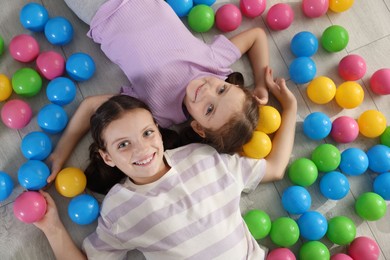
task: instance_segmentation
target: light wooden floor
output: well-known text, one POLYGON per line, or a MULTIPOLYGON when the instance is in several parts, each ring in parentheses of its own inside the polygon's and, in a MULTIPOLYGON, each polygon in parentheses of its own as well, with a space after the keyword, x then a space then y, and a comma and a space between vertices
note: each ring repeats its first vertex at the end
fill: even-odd
MULTIPOLYGON (((379 109, 390 120, 390 96, 377 96, 370 91, 368 82, 372 73, 381 68, 390 67, 390 0, 357 0, 351 9, 343 13, 330 13, 320 18, 310 19, 305 17, 301 10, 301 1, 269 0, 267 8, 276 3, 283 2, 291 4, 295 12, 295 19, 291 27, 286 30, 277 32, 266 29, 269 37, 271 64, 277 76, 288 78, 288 66, 294 58, 289 48, 290 41, 296 33, 304 30, 313 32, 319 39, 325 28, 333 24, 343 25, 349 33, 350 39, 347 49, 337 53, 327 53, 320 47, 313 58, 317 66, 317 76, 323 75, 332 78, 337 85, 343 82, 337 73, 337 65, 341 58, 350 53, 360 54, 367 62, 367 72, 363 80, 359 81, 365 91, 365 98, 363 104, 353 110, 343 110, 333 101, 325 105, 316 105, 310 101, 306 95, 306 85, 297 85, 288 80, 288 85, 297 97, 299 104, 296 140, 291 162, 300 157, 309 157, 314 148, 322 142, 309 140, 302 132, 302 121, 310 112, 321 111, 333 119, 345 114, 356 118, 366 109, 379 109)), ((23 190, 17 182, 17 170, 26 160, 22 155, 20 148, 21 139, 31 131, 39 131, 36 116, 40 108, 48 102, 44 89, 36 96, 24 99, 32 106, 34 116, 29 125, 18 131, 7 128, 4 124, 0 123, 0 170, 10 174, 16 185, 10 197, 0 203, 0 259, 54 259, 53 254, 44 236, 35 226, 22 223, 13 216, 13 201, 23 190)), ((8 45, 13 36, 23 33, 32 34, 39 42, 42 51, 53 50, 59 51, 66 58, 76 52, 86 52, 94 58, 97 66, 96 74, 88 81, 78 84, 77 98, 65 108, 70 117, 83 98, 90 95, 117 92, 120 86, 128 82, 116 65, 107 60, 97 45, 85 36, 88 29, 67 7, 62 0, 35 0, 47 8, 51 17, 64 16, 70 20, 75 30, 74 40, 62 48, 53 46, 47 41, 42 33, 32 33, 23 28, 19 21, 19 12, 27 0, 2 0, 0 14, 0 34, 8 45)), ((354 202, 358 195, 367 191, 372 191, 373 173, 368 172, 361 176, 348 177, 352 188, 346 197, 338 201, 326 200, 319 192, 318 181, 309 188, 312 198, 311 210, 316 210, 322 213, 329 219, 334 216, 343 215, 353 219, 357 228, 357 236, 368 236, 376 240, 381 249, 380 259, 390 259, 390 209, 387 201, 388 212, 382 219, 372 222, 363 221, 354 211, 354 202)), ((272 219, 288 215, 283 209, 280 198, 283 190, 292 183, 286 178, 279 182, 259 186, 255 192, 243 196, 242 203, 243 214, 249 209, 261 209, 267 212, 272 219)), ((94 230, 96 223, 86 226, 79 226, 71 222, 67 214, 68 199, 60 196, 52 186, 49 191, 55 198, 63 220, 77 244, 81 244, 84 237, 94 230)), ((34 63, 24 64, 14 61, 7 50, 0 58, 0 72, 10 78, 17 69, 24 67, 35 67, 34 63)), ((83 168, 86 164, 90 139, 86 137, 76 149, 66 165, 83 168)), ((359 147, 366 150, 373 145, 379 143, 378 139, 371 139, 360 136, 355 142, 345 145, 337 145, 341 151, 349 147, 359 147)), ((263 16, 252 20, 245 18, 239 29, 226 35, 230 36, 244 29, 256 26, 265 27, 265 12, 263 16)), ((248 60, 244 58, 235 64, 234 69, 243 72, 249 87, 253 81, 248 60)), ((346 248, 332 244, 326 237, 320 240, 326 244, 332 253, 345 252, 346 248)), ((212 36, 220 32, 216 29, 199 36, 209 43, 212 36)), ((276 247, 268 237, 258 242, 272 249, 276 247)), ((304 240, 300 240, 292 249, 296 254, 304 240)), ((228 1, 218 0, 213 6, 215 9, 228 1)), ((128 256, 144 259, 138 252, 133 252, 128 256)), ((59 135, 51 135, 54 144, 58 139, 59 135)), ((331 139, 327 138, 324 142, 334 143, 331 139)), ((20 98, 14 93, 11 98, 20 98)), ((229 1, 238 4, 238 0, 229 1)))

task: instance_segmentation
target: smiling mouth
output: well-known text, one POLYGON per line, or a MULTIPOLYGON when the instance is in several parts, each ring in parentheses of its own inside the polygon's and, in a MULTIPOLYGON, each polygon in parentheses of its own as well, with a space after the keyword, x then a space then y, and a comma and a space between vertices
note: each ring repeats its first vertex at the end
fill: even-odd
POLYGON ((137 161, 132 164, 139 166, 146 166, 150 164, 154 158, 156 153, 153 153, 151 156, 145 159, 138 161, 137 161))
POLYGON ((195 92, 195 94, 194 103, 197 99, 197 97, 201 89, 206 83, 204 83, 198 87, 195 92))

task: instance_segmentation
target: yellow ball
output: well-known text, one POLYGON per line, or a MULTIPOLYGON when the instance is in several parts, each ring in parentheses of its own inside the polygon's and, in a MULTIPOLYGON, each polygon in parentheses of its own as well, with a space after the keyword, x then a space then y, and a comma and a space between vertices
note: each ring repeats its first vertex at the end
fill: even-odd
POLYGON ((385 131, 386 127, 386 119, 384 115, 380 112, 376 110, 368 110, 364 112, 359 116, 358 121, 359 130, 362 135, 370 138, 374 138, 378 137, 385 131))
POLYGON ((243 150, 245 155, 251 158, 260 159, 266 157, 270 152, 272 148, 272 145, 271 140, 268 135, 263 132, 257 131, 255 131, 250 141, 243 146, 243 150))
POLYGON ((325 104, 331 101, 334 97, 336 93, 336 86, 332 79, 329 78, 324 76, 319 76, 311 81, 308 86, 307 89, 307 94, 310 100, 315 103, 318 104, 325 104))
POLYGON ((273 133, 279 129, 281 122, 281 118, 280 114, 278 110, 271 106, 260 106, 259 109, 259 121, 256 130, 269 134, 273 133))
POLYGON ((358 107, 363 101, 364 97, 364 91, 361 85, 356 82, 352 81, 347 81, 343 83, 337 88, 335 98, 338 105, 343 108, 350 109, 358 107))
POLYGON ((329 9, 335 12, 340 13, 338 12, 343 12, 351 8, 354 3, 354 0, 329 0, 329 9))
POLYGON ((78 168, 73 167, 69 167, 61 170, 58 174, 55 181, 55 186, 58 192, 62 195, 66 197, 74 197, 80 194, 85 190, 86 184, 86 177, 83 171, 78 168))
POLYGON ((3 74, 0 74, 0 101, 4 101, 10 97, 12 93, 12 88, 11 83, 7 76, 3 74))

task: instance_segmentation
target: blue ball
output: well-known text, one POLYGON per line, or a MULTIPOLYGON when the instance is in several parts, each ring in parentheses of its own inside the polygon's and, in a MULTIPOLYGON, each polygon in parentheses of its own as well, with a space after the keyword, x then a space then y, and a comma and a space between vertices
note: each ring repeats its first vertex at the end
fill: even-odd
POLYGON ((301 236, 306 239, 311 241, 318 240, 319 240, 326 234, 328 226, 327 219, 320 213, 316 211, 309 211, 305 212, 298 218, 297 223, 299 227, 300 233, 301 236))
POLYGON ((49 18, 48 12, 46 8, 40 4, 36 3, 28 3, 21 9, 19 18, 21 23, 24 28, 34 32, 40 32, 44 31, 44 28, 49 18))
POLYGON ((210 6, 214 4, 216 1, 217 0, 193 0, 194 5, 197 5, 202 4, 210 6))
POLYGON ((339 200, 343 198, 348 194, 350 187, 350 185, 347 177, 343 174, 337 171, 333 171, 326 173, 321 179, 319 184, 320 188, 320 191, 323 196, 329 199, 335 200, 339 200))
POLYGON ((384 173, 390 171, 390 147, 389 147, 385 145, 380 144, 372 146, 367 152, 367 155, 369 163, 368 168, 372 171, 378 173, 384 173))
POLYGON ((381 174, 376 177, 373 184, 373 188, 374 192, 381 196, 384 200, 390 200, 390 172, 386 172, 381 174))
POLYGON ((194 4, 193 5, 193 0, 167 0, 167 2, 179 17, 183 17, 188 15, 194 4))
POLYGON ((48 20, 44 28, 44 33, 47 39, 51 44, 59 46, 62 46, 67 44, 73 39, 74 31, 72 24, 66 19, 66 18, 58 16, 60 17, 55 17, 48 20))
POLYGON ((292 39, 290 44, 290 48, 293 54, 297 57, 310 57, 314 55, 317 52, 318 48, 318 40, 315 35, 310 32, 306 31, 304 31, 297 33, 292 39))
POLYGON ((325 114, 321 112, 314 112, 310 114, 304 119, 303 126, 303 131, 305 135, 309 138, 313 140, 320 140, 326 137, 330 134, 332 127, 332 123, 329 117, 325 114))
POLYGON ((94 60, 93 60, 91 56, 85 53, 75 53, 70 56, 66 62, 66 70, 70 77, 75 80, 78 81, 85 81, 91 78, 94 74, 96 69, 94 60))
POLYGON ((99 214, 99 205, 96 199, 90 195, 86 194, 82 194, 72 198, 68 206, 68 214, 72 221, 77 224, 82 225, 87 225, 95 221, 97 218, 99 214))
POLYGON ((46 90, 46 94, 49 101, 55 104, 62 106, 66 105, 70 103, 75 99, 76 93, 76 86, 73 81, 67 78, 63 77, 57 77, 48 83, 46 90))
POLYGON ((47 184, 47 179, 50 175, 50 171, 47 165, 41 161, 37 160, 29 160, 20 167, 18 171, 18 180, 21 186, 28 190, 38 190, 46 186, 47 184))
POLYGON ((48 104, 41 108, 41 109, 38 113, 37 119, 38 123, 42 130, 48 133, 52 134, 56 134, 62 131, 66 126, 68 122, 68 117, 65 111, 61 106, 54 104, 48 104))
POLYGON ((369 164, 369 160, 365 152, 362 150, 358 148, 348 148, 342 152, 341 155, 341 159, 339 167, 340 169, 343 173, 355 176, 360 175, 367 171, 369 164))
POLYGON ((0 171, 0 201, 2 201, 8 198, 12 192, 14 187, 14 183, 11 177, 6 173, 2 171, 0 171))
POLYGON ((25 136, 22 140, 21 145, 21 150, 24 157, 28 159, 37 160, 43 160, 47 158, 50 154, 52 150, 52 144, 51 140, 45 133, 36 131, 37 132, 31 132, 25 136))
POLYGON ((291 80, 295 83, 300 84, 304 84, 309 82, 315 77, 316 73, 316 66, 314 62, 311 58, 307 57, 298 57, 294 59, 290 65, 289 69, 289 73, 291 80))
POLYGON ((291 186, 284 190, 284 191, 282 195, 282 204, 284 208, 288 213, 293 214, 301 214, 305 212, 310 208, 311 204, 311 197, 309 192, 304 187, 298 186, 291 186))

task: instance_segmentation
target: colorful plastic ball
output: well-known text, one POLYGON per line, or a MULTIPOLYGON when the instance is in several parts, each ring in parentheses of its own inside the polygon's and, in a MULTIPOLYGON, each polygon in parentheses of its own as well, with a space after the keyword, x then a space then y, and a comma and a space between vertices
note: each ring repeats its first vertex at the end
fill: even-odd
POLYGON ((289 247, 293 245, 298 241, 300 233, 299 232, 299 228, 295 220, 291 218, 287 217, 280 217, 276 219, 272 222, 272 224, 270 234, 271 241, 275 244, 282 247, 289 247))
POLYGON ((266 5, 266 0, 240 0, 240 9, 243 15, 249 18, 254 18, 259 16, 265 11, 266 5))
POLYGON ((330 134, 333 139, 338 143, 348 143, 352 142, 358 137, 359 133, 359 128, 358 124, 354 118, 347 116, 341 116, 337 118, 332 122, 332 128, 330 134))
POLYGON ((14 36, 11 40, 9 44, 9 50, 12 57, 16 60, 22 62, 30 62, 32 61, 38 56, 40 49, 39 45, 35 38, 29 35, 23 34, 19 34, 21 35, 14 36))
POLYGON ((11 82, 7 76, 3 74, 0 74, 0 102, 7 100, 11 95, 12 93, 12 89, 11 82))
POLYGON ((360 56, 356 54, 350 54, 341 59, 338 65, 338 72, 339 74, 344 80, 349 81, 355 81, 360 79, 365 75, 366 71, 366 63, 364 59, 360 56))
POLYGON ((326 235, 331 242, 338 245, 347 245, 353 241, 356 235, 356 227, 353 221, 349 218, 345 216, 338 216, 331 218, 328 222, 328 229, 326 235))
POLYGON ((210 6, 214 4, 216 1, 217 0, 193 0, 194 5, 198 5, 202 4, 210 6))
POLYGON ((254 131, 253 135, 250 141, 243 146, 243 150, 245 155, 251 158, 259 159, 264 158, 269 154, 272 148, 272 144, 271 140, 268 135, 263 132, 258 131, 254 131))
POLYGON ((59 46, 62 46, 67 44, 73 39, 74 31, 73 27, 69 20, 63 17, 57 16, 59 17, 50 18, 47 22, 44 28, 44 33, 46 37, 46 38, 51 44, 59 46))
POLYGON ((348 109, 356 108, 357 107, 363 102, 364 98, 364 91, 360 84, 354 81, 347 81, 343 83, 336 89, 335 99, 338 105, 343 108, 348 109))
POLYGON ((38 72, 37 73, 34 69, 28 68, 21 68, 14 73, 12 77, 12 86, 15 93, 22 96, 27 97, 31 97, 37 95, 40 91, 42 87, 42 79, 38 72))
POLYGON ((390 147, 390 126, 387 126, 385 130, 380 136, 380 140, 381 144, 385 145, 389 147, 390 147))
POLYGON ((31 108, 29 104, 22 100, 16 99, 12 100, 10 100, 6 102, 3 106, 1 110, 1 118, 4 124, 8 127, 12 129, 20 129, 26 126, 30 121, 32 117, 32 112, 31 108))
POLYGON ((269 260, 296 260, 296 258, 294 254, 290 249, 281 247, 283 248, 276 248, 270 251, 268 254, 266 259, 269 260))
POLYGON ((355 238, 349 246, 348 249, 348 254, 355 260, 375 260, 379 259, 380 254, 380 250, 378 244, 372 239, 368 237, 361 236, 356 238, 355 238))
POLYGON ((241 23, 242 19, 242 15, 240 10, 236 5, 232 4, 225 4, 218 8, 218 9, 215 14, 215 23, 217 28, 223 32, 228 32, 233 31, 239 27, 241 23))
POLYGON ((329 250, 326 245, 325 246, 322 242, 316 241, 310 241, 305 243, 301 246, 301 247, 299 251, 299 259, 302 260, 314 260, 312 259, 321 260, 326 260, 330 259, 330 254, 329 250))
POLYGON ((317 104, 325 104, 329 102, 335 97, 336 91, 336 86, 333 80, 328 77, 324 76, 320 76, 315 78, 308 84, 306 91, 308 96, 311 101, 317 104))
POLYGON ((65 77, 58 77, 49 82, 46 89, 46 94, 49 101, 55 104, 62 106, 66 105, 70 103, 75 99, 76 95, 76 86, 73 81, 65 77))
POLYGON ((43 160, 47 158, 50 154, 52 150, 52 144, 51 140, 46 134, 42 132, 35 131, 29 133, 22 139, 21 146, 21 150, 24 157, 28 159, 35 160, 43 160))
POLYGON ((19 184, 23 187, 28 190, 38 190, 46 186, 47 184, 47 179, 50 175, 50 171, 48 167, 44 162, 37 160, 28 160, 28 161, 21 165, 18 171, 18 178, 19 184))
POLYGON ((43 6, 41 4, 35 3, 29 3, 25 5, 24 5, 20 12, 19 17, 21 23, 24 28, 34 32, 41 32, 43 31, 46 24, 49 19, 49 15, 47 9, 43 6))
POLYGON ((275 31, 287 29, 292 23, 294 19, 294 14, 293 10, 289 4, 282 3, 278 3, 270 7, 270 8, 267 13, 266 17, 266 21, 271 30, 275 30, 275 31))
POLYGON ((296 57, 291 63, 289 67, 289 73, 291 80, 295 83, 299 84, 303 84, 307 83, 312 80, 315 76, 317 71, 315 62, 310 58, 308 57, 296 57))
POLYGON ((38 124, 42 130, 50 134, 56 134, 61 132, 66 126, 68 122, 68 117, 65 111, 61 106, 54 104, 48 104, 44 106, 43 106, 38 113, 37 118, 38 124))
POLYGON ((323 196, 329 199, 334 200, 339 200, 345 197, 348 193, 350 189, 350 185, 347 177, 343 174, 337 171, 330 171, 332 172, 328 172, 321 178, 319 186, 320 186, 320 191, 323 196))
POLYGON ((0 55, 2 55, 4 51, 4 40, 1 36, 0 34, 0 55))
POLYGON ((0 202, 8 198, 12 192, 14 187, 14 183, 12 179, 9 174, 5 173, 7 172, 0 171, 0 202))
POLYGON ((341 153, 341 159, 339 167, 342 172, 349 175, 355 176, 360 175, 367 171, 369 163, 369 160, 367 155, 362 149, 356 148, 350 147, 352 148, 348 148, 341 153))
POLYGON ((96 199, 92 196, 88 194, 81 194, 71 199, 71 200, 68 206, 68 214, 72 221, 77 224, 82 225, 86 225, 90 224, 96 220, 99 215, 99 205, 96 199))
POLYGON ((312 153, 311 156, 312 161, 315 163, 319 171, 326 172, 332 171, 336 169, 339 165, 341 160, 341 156, 340 152, 337 147, 331 144, 321 144, 315 148, 312 153))
POLYGON ((256 128, 256 130, 269 134, 276 132, 279 128, 281 123, 281 117, 279 111, 275 108, 271 106, 265 105, 259 107, 259 119, 258 124, 256 128))
POLYGON ((349 255, 342 253, 338 253, 336 254, 331 256, 330 260, 352 260, 354 259, 349 256, 349 255))
POLYGON ((365 192, 358 197, 355 203, 355 210, 358 215, 363 219, 369 221, 375 221, 380 219, 385 216, 387 208, 386 201, 379 195, 373 192, 365 192))
POLYGON ((373 191, 379 195, 385 200, 390 200, 390 172, 386 172, 379 175, 375 178, 373 185, 373 191))
POLYGON ((261 210, 254 209, 247 212, 243 217, 244 220, 251 234, 256 240, 264 238, 268 235, 271 229, 271 221, 269 215, 265 212, 261 210))
POLYGON ((65 67, 65 61, 63 57, 58 52, 52 51, 46 51, 48 52, 43 52, 38 55, 36 62, 37 67, 40 74, 44 76, 46 79, 51 80, 62 75, 64 73, 65 67))
POLYGON ((307 190, 306 188, 299 186, 290 186, 283 191, 282 198, 282 203, 283 207, 288 213, 293 214, 301 214, 309 210, 309 209, 311 205, 311 198, 310 194, 307 190))
POLYGON ((328 225, 327 220, 322 214, 316 211, 308 211, 304 213, 298 218, 297 222, 299 227, 300 233, 300 235, 304 238, 308 240, 318 240, 325 236, 327 229, 328 225))
POLYGON ((25 223, 33 223, 38 221, 42 219, 46 212, 47 207, 47 203, 44 197, 39 192, 35 191, 27 191, 22 193, 15 199, 13 209, 14 216, 21 221, 25 223))
POLYGON ((214 11, 210 6, 202 4, 193 7, 190 11, 188 15, 188 24, 191 29, 196 32, 200 33, 209 31, 213 26, 215 21, 215 16, 214 11))
POLYGON ((316 180, 318 176, 318 170, 314 162, 309 159, 305 158, 299 158, 295 160, 294 160, 288 168, 288 176, 290 180, 291 180, 293 184, 305 187, 307 187, 313 184, 316 180))
POLYGON ((303 31, 294 35, 292 39, 290 44, 290 48, 293 54, 297 57, 310 57, 314 55, 317 52, 318 48, 318 41, 316 37, 313 33, 307 31, 303 31))
POLYGON ((321 43, 324 49, 329 52, 338 52, 344 49, 347 45, 349 41, 349 35, 346 29, 343 27, 339 25, 332 25, 325 29, 321 37, 321 43))
POLYGON ((326 14, 327 11, 329 6, 329 0, 303 0, 302 3, 302 8, 303 12, 307 17, 312 18, 316 18, 326 14))
POLYGON ((82 193, 84 190, 86 186, 86 177, 83 171, 78 168, 74 167, 69 167, 62 169, 58 174, 55 181, 55 186, 57 191, 62 195, 66 197, 74 197, 82 193))
POLYGON ((376 94, 381 95, 386 95, 390 94, 390 69, 386 68, 385 68, 377 70, 373 73, 370 79, 370 87, 372 91, 376 94))
POLYGON ((193 8, 194 4, 192 0, 167 0, 167 2, 171 7, 177 15, 179 17, 183 17, 187 16, 192 8, 193 8))
POLYGON ((91 56, 85 53, 75 53, 70 56, 66 62, 66 70, 70 77, 75 80, 78 81, 85 81, 89 79, 94 75, 96 68, 95 63, 91 56))
POLYGON ((306 116, 303 122, 303 131, 305 135, 309 138, 313 140, 319 140, 323 139, 328 136, 331 131, 332 127, 332 123, 330 119, 325 113, 319 112, 313 112, 306 116))
POLYGON ((385 117, 380 111, 372 109, 373 110, 367 110, 362 113, 359 117, 357 121, 359 126, 359 130, 362 135, 366 137, 373 138, 379 137, 384 131, 385 131, 387 122, 385 117))
POLYGON ((378 173, 383 173, 389 171, 390 171, 390 147, 380 144, 378 144, 373 146, 367 150, 367 155, 369 163, 368 164, 368 168, 372 171, 378 173))
POLYGON ((335 12, 340 13, 338 12, 343 12, 351 8, 354 2, 354 0, 329 0, 329 9, 335 12))

